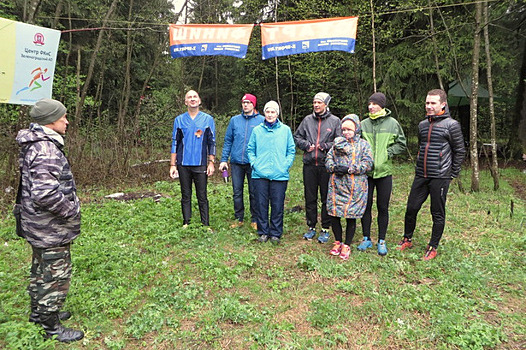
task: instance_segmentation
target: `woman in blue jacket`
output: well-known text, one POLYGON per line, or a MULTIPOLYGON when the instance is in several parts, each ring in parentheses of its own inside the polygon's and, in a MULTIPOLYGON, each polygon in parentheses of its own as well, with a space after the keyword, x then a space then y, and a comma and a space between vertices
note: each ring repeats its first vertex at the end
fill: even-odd
POLYGON ((289 176, 289 170, 293 163, 295 154, 295 146, 290 128, 278 120, 279 112, 279 105, 274 101, 270 101, 264 106, 265 121, 253 129, 247 148, 248 157, 252 168, 252 178, 255 188, 258 217, 257 222, 260 243, 270 240, 273 244, 278 244, 283 233, 283 225, 284 203, 289 176), (271 209, 269 220, 269 204, 271 209))

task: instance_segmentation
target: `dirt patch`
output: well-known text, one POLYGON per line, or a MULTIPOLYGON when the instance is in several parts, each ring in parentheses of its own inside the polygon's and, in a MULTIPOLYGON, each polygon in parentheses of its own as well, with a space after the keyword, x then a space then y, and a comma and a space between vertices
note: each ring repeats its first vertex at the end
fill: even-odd
MULTIPOLYGON (((521 178, 515 178, 503 177, 502 174, 500 178, 508 182, 514 189, 517 196, 522 200, 526 201, 526 186, 524 180, 521 178)), ((499 158, 498 165, 499 169, 514 168, 520 170, 524 174, 526 174, 526 161, 522 160, 511 160, 505 161, 499 158)), ((481 158, 479 162, 479 170, 489 170, 490 166, 490 161, 487 159, 481 158)))
POLYGON ((159 201, 162 197, 168 197, 161 194, 153 192, 132 192, 128 193, 118 192, 120 193, 115 193, 105 196, 104 198, 124 201, 139 200, 139 199, 152 198, 156 201, 159 201))
POLYGON ((526 186, 524 182, 518 179, 507 179, 508 182, 509 180, 509 184, 514 188, 515 192, 516 195, 522 200, 526 201, 526 186))
MULTIPOLYGON (((499 169, 503 169, 514 168, 521 170, 521 171, 526 170, 526 161, 518 159, 514 159, 508 160, 498 159, 498 165, 499 169)), ((490 168, 491 160, 488 158, 479 158, 479 169, 482 170, 487 170, 490 168)), ((466 165, 469 166, 469 164, 466 165)))

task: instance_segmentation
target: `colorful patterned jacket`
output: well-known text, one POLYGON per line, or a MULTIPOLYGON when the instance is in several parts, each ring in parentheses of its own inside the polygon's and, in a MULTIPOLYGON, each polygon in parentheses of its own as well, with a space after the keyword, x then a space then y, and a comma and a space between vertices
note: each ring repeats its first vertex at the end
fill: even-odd
POLYGON ((334 141, 334 146, 329 150, 326 160, 326 167, 328 171, 332 173, 330 177, 328 194, 327 199, 327 210, 330 215, 336 217, 355 218, 361 218, 364 214, 367 202, 368 189, 367 172, 371 170, 373 165, 373 161, 371 148, 368 142, 360 138, 361 132, 360 123, 358 117, 352 119, 356 126, 355 136, 349 141, 342 137, 337 137, 334 141), (338 174, 334 172, 336 166, 344 166, 349 169, 349 173, 343 174, 338 174))

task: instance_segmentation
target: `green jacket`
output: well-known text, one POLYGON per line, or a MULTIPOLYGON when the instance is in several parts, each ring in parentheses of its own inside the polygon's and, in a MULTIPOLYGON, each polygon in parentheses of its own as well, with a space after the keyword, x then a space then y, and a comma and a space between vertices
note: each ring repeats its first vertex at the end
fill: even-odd
POLYGON ((373 154, 374 164, 374 169, 367 174, 374 179, 392 175, 392 157, 403 152, 406 147, 406 139, 402 128, 396 119, 392 118, 390 109, 386 109, 386 115, 375 119, 367 118, 362 121, 362 136, 371 146, 373 154))

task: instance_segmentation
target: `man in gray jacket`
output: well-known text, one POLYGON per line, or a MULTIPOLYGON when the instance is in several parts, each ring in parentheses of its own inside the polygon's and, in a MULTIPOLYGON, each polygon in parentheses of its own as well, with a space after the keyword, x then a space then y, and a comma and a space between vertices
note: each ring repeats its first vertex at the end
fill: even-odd
POLYGON ((326 243, 329 238, 330 218, 327 212, 326 204, 328 189, 328 183, 330 175, 325 168, 325 162, 326 154, 333 145, 333 141, 337 136, 341 136, 341 123, 339 118, 335 116, 330 112, 328 107, 331 97, 328 93, 320 92, 313 97, 313 112, 305 117, 294 134, 294 140, 298 148, 304 151, 303 160, 303 173, 306 219, 309 230, 304 234, 303 238, 307 240, 312 240, 316 235, 316 229, 318 213, 318 189, 321 197, 321 224, 322 228, 318 240, 319 243, 326 243))
POLYGON ((32 248, 32 264, 28 290, 31 300, 31 312, 29 321, 42 325, 48 338, 55 336, 58 341, 69 342, 80 340, 85 335, 82 331, 63 327, 60 321, 70 318, 70 313, 61 311, 69 289, 72 269, 70 251, 70 244, 80 233, 80 206, 75 184, 69 163, 63 152, 65 134, 68 124, 65 106, 58 101, 50 99, 41 99, 29 110, 33 121, 28 129, 20 130, 16 139, 21 148, 19 159, 21 174, 21 225, 24 236, 32 248))

